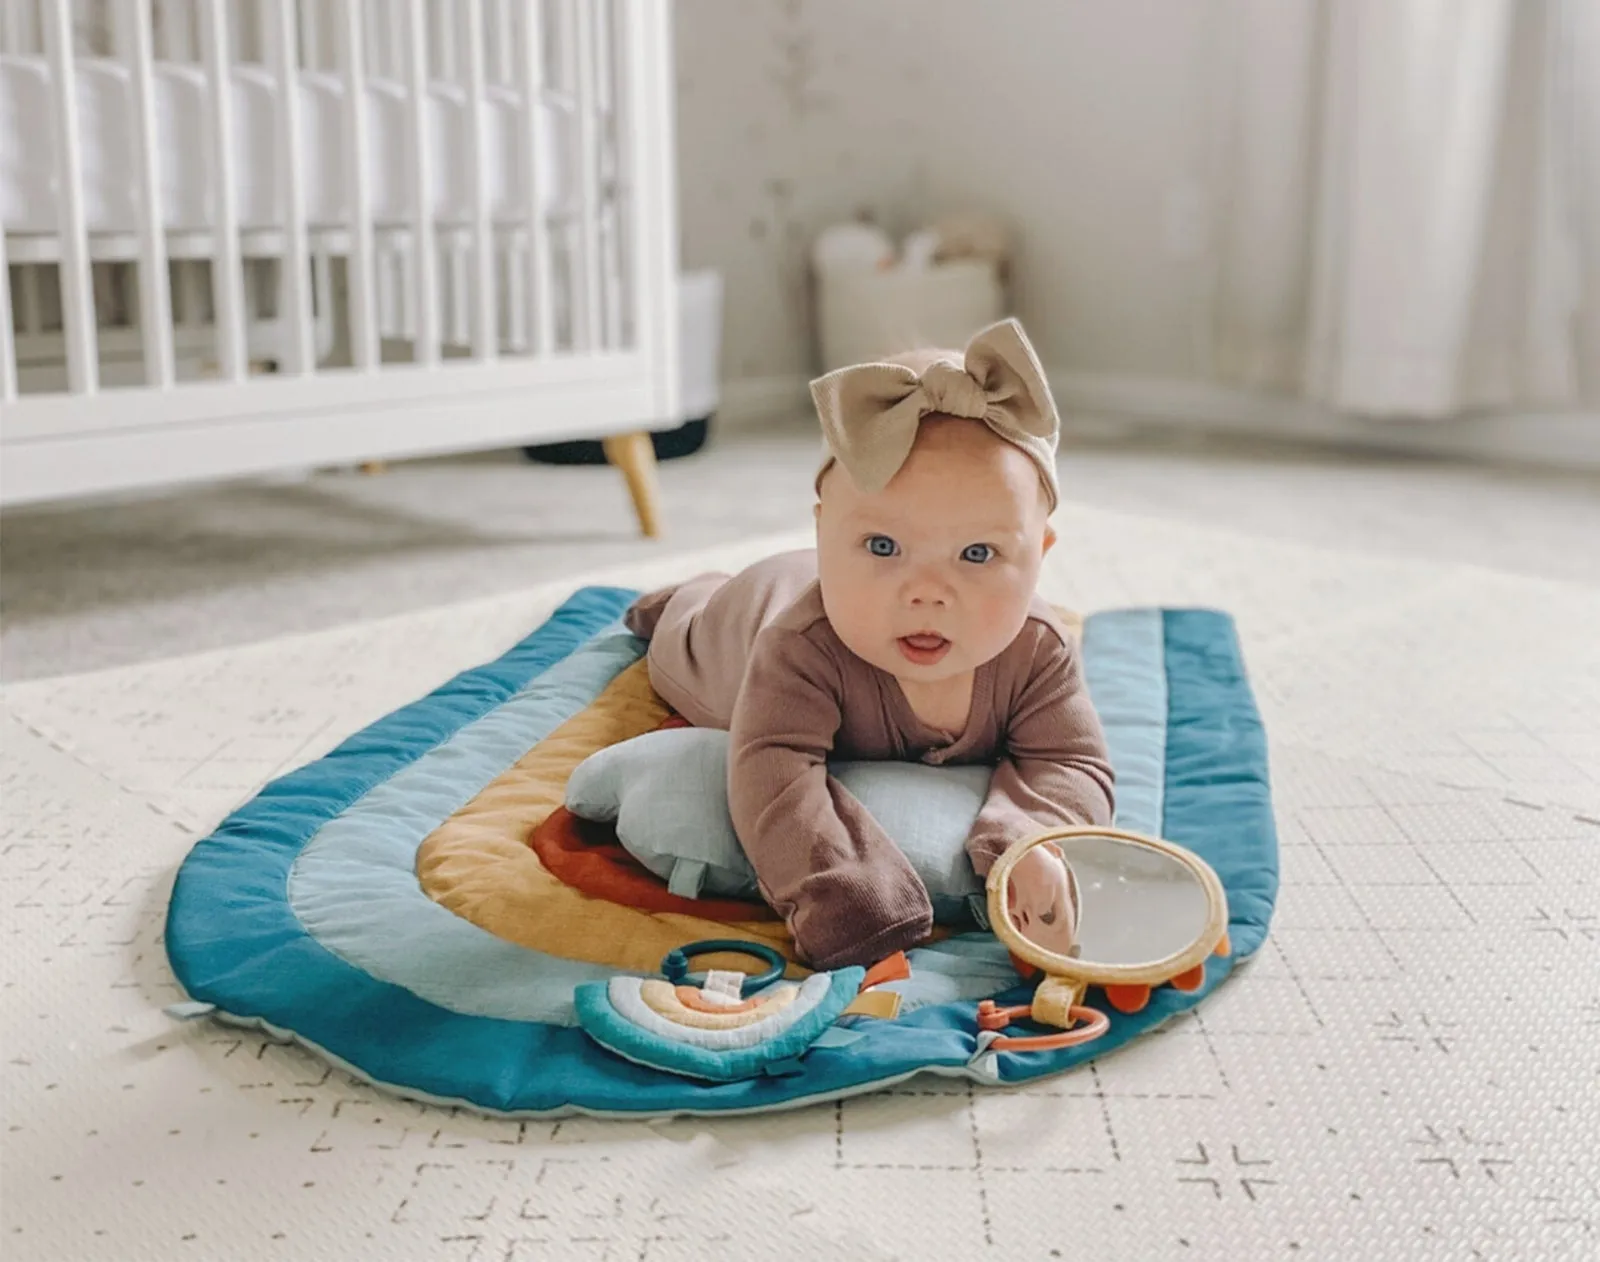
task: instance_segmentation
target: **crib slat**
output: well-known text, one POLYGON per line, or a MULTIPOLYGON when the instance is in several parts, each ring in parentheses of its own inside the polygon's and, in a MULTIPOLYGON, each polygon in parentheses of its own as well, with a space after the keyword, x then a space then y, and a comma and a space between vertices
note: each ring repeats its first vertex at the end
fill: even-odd
POLYGON ((0 402, 9 402, 17 397, 17 376, 13 322, 13 309, 10 290, 9 271, 4 231, 0 229, 0 402))
POLYGON ((643 242, 641 235, 639 190, 642 145, 635 112, 635 101, 644 86, 629 75, 629 60, 633 27, 638 25, 629 0, 612 0, 612 73, 615 81, 613 122, 616 136, 616 152, 613 176, 615 183, 619 322, 621 345, 637 350, 641 334, 638 308, 643 242))
POLYGON ((217 333, 220 376, 229 381, 243 380, 246 368, 244 291, 238 225, 234 168, 232 71, 228 55, 227 0, 207 0, 202 9, 202 35, 211 117, 215 221, 213 225, 214 249, 212 255, 213 316, 217 333))
POLYGON ((350 253, 349 258, 352 360, 359 369, 371 369, 378 364, 379 354, 374 292, 373 235, 371 218, 370 141, 366 104, 366 77, 363 53, 362 0, 344 0, 341 52, 344 87, 344 112, 348 169, 350 253))
POLYGON ((99 389, 98 354, 85 214, 78 102, 70 8, 62 2, 47 6, 44 35, 51 67, 57 159, 60 165, 57 227, 61 243, 60 273, 69 389, 74 394, 93 394, 99 389))
POLYGON ((622 77, 627 87, 627 124, 631 137, 632 160, 625 171, 635 211, 632 215, 633 305, 636 348, 651 362, 655 388, 655 416, 670 417, 678 407, 678 309, 677 305, 678 225, 675 166, 675 125, 670 84, 661 82, 673 45, 670 9, 646 0, 625 0, 627 65, 622 77))
POLYGON ((434 175, 431 150, 426 0, 408 0, 406 7, 406 74, 410 97, 410 144, 412 155, 412 250, 415 360, 420 363, 435 364, 439 359, 439 296, 437 254, 432 212, 434 175))
POLYGON ((603 0, 596 8, 596 70, 605 136, 600 152, 609 159, 602 174, 605 178, 602 203, 601 272, 603 287, 604 340, 610 350, 620 349, 623 341, 621 234, 622 230, 621 149, 624 141, 619 102, 620 85, 617 81, 615 54, 617 12, 611 0, 603 0))
POLYGON ((546 193, 540 175, 546 159, 541 121, 544 89, 543 7, 539 0, 533 0, 522 7, 519 75, 522 93, 523 159, 527 176, 524 187, 527 246, 524 256, 527 298, 531 305, 528 317, 530 344, 536 354, 547 355, 553 347, 553 320, 551 274, 551 257, 548 224, 541 205, 546 193))
POLYGON ((567 0, 569 20, 576 10, 576 40, 577 152, 580 169, 580 280, 575 288, 579 299, 574 335, 582 349, 593 351, 601 348, 601 287, 599 241, 597 98, 595 80, 595 37, 594 6, 590 0, 579 3, 567 0))
POLYGON ((276 156, 283 197, 284 250, 280 268, 281 286, 278 310, 282 339, 281 371, 297 375, 311 371, 314 366, 313 315, 310 288, 304 181, 301 97, 299 89, 297 0, 273 0, 268 42, 273 73, 278 85, 276 156))
POLYGON ((494 251, 490 221, 488 177, 491 158, 487 148, 488 132, 484 30, 482 0, 465 0, 465 30, 463 38, 466 45, 469 161, 473 175, 471 207, 473 244, 472 345, 475 359, 486 362, 496 358, 498 347, 497 311, 494 268, 494 251))
POLYGON ((153 72, 153 30, 150 0, 123 0, 119 8, 120 30, 132 67, 134 131, 141 206, 139 275, 140 329, 146 383, 158 389, 171 388, 174 378, 170 291, 161 189, 153 72))

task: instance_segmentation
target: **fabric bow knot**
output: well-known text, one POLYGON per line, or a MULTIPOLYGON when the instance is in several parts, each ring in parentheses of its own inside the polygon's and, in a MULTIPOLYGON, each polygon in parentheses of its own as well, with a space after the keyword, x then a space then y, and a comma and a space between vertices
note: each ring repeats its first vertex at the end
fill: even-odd
POLYGON ((988 410, 989 401, 983 385, 961 367, 944 360, 939 360, 930 365, 923 373, 919 382, 924 398, 924 414, 938 413, 981 420, 988 410))
POLYGON ((817 481, 836 459, 861 489, 871 494, 885 487, 909 456, 922 418, 935 413, 981 421, 1000 437, 1021 449, 1036 464, 1054 510, 1059 499, 1055 463, 1060 421, 1041 366, 1019 322, 1008 318, 981 331, 968 342, 961 365, 941 356, 919 373, 903 363, 873 362, 841 368, 810 382, 828 452, 817 481))

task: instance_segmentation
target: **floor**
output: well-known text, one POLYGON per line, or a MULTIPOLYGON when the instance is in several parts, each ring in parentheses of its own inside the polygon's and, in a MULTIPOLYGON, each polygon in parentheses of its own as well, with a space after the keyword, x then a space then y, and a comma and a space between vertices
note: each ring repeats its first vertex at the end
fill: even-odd
MULTIPOLYGON (((255 559, 252 577, 205 603, 206 573, 230 576, 213 538, 227 498, 161 509, 190 530, 184 562, 153 598, 99 611, 82 580, 79 612, 56 620, 64 663, 102 649, 156 653, 149 627, 174 626, 193 640, 258 634, 257 643, 101 672, 9 683, 0 697, 0 882, 8 949, 0 955, 5 1143, 0 1145, 0 1254, 22 1259, 216 1259, 641 1260, 1061 1258, 1081 1240, 1116 1258, 1594 1258, 1600 1222, 1595 1036, 1600 1030, 1600 586, 1592 582, 1593 490, 1477 472, 1222 454, 1202 458, 1106 451, 1071 456, 1111 507, 1067 503, 1041 585, 1050 599, 1086 612, 1156 602, 1219 607, 1233 614, 1269 739, 1281 882, 1267 943, 1193 1012, 1076 1070, 1005 1091, 927 1075, 866 1096, 750 1118, 504 1120, 398 1100, 292 1044, 206 1020, 172 1021, 162 1007, 183 997, 168 962, 166 912, 179 863, 259 788, 523 637, 607 556, 632 558, 605 579, 637 585, 740 564, 805 535, 754 536, 698 554, 616 538, 553 548, 514 528, 502 554, 457 525, 446 542, 379 547, 379 522, 428 522, 427 496, 479 494, 510 517, 517 487, 566 487, 561 478, 493 463, 243 497, 277 505, 278 539, 303 539, 311 521, 364 523, 362 566, 302 555, 276 579, 255 559), (582 577, 297 636, 273 635, 306 615, 273 606, 272 590, 317 595, 320 620, 361 599, 427 600, 415 563, 458 561, 461 590, 505 581, 503 554, 518 568, 584 566, 582 577)), ((678 534, 778 512, 758 491, 804 480, 805 445, 738 443, 668 475, 678 534), (719 519, 692 494, 765 459, 773 463, 719 519)), ((164 573, 151 516, 129 553, 128 591, 164 573)), ((385 1031, 397 1043, 432 1045, 422 1024, 385 1031)), ((343 914, 367 914, 359 890, 343 914)))
MULTIPOLYGON (((718 434, 703 453, 661 466, 667 537, 654 542, 638 538, 620 479, 611 469, 534 467, 514 452, 394 465, 379 477, 339 471, 131 498, 120 502, 12 510, 0 526, 0 679, 8 682, 133 663, 438 606, 665 554, 807 525, 817 447, 813 420, 796 419, 718 434)), ((1152 433, 1067 442, 1061 468, 1066 497, 1080 504, 1230 528, 1262 537, 1376 554, 1466 562, 1515 573, 1600 587, 1600 476, 1514 470, 1152 433)))

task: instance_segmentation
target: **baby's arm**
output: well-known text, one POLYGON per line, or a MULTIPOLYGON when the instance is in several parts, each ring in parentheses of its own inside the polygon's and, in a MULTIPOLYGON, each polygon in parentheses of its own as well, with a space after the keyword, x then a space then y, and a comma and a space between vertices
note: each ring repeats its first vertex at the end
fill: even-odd
POLYGON ((967 849, 978 875, 985 876, 994 862, 1012 843, 1052 827, 1111 823, 1114 801, 1114 779, 1102 727, 1083 679, 1079 652, 1075 646, 1064 645, 1048 628, 1033 622, 1027 631, 1039 637, 1031 669, 1013 697, 1005 737, 1006 749, 993 776, 988 796, 968 838, 967 849))
POLYGON ((730 725, 728 799, 734 827, 755 871, 763 895, 787 923, 804 958, 819 969, 868 964, 926 940, 932 930, 932 909, 927 890, 900 850, 855 798, 827 773, 826 760, 841 722, 839 670, 825 650, 797 632, 773 627, 757 636, 730 725))

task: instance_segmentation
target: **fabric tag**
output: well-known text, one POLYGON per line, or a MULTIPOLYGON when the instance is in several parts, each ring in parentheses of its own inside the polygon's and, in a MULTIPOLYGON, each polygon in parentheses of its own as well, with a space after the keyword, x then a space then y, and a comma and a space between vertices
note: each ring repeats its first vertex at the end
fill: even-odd
POLYGON ((899 951, 879 961, 868 970, 861 984, 861 989, 865 990, 894 981, 906 980, 911 977, 911 970, 908 959, 903 951, 899 951))
POLYGON ((687 898, 695 898, 699 896, 703 885, 707 864, 698 860, 680 859, 674 863, 668 885, 669 892, 677 896, 687 898))
POLYGON ((811 1048, 841 1049, 849 1046, 866 1036, 864 1031, 848 1029, 835 1025, 828 1028, 812 1043, 811 1048))
POLYGON ((842 1015, 862 1015, 887 1020, 893 1020, 898 1016, 902 997, 898 992, 880 990, 869 990, 858 995, 843 1011, 842 1015))
POLYGON ((734 970, 709 970, 700 991, 701 996, 706 1002, 716 1005, 728 1007, 740 1005, 744 1002, 742 990, 746 977, 744 973, 734 970))

